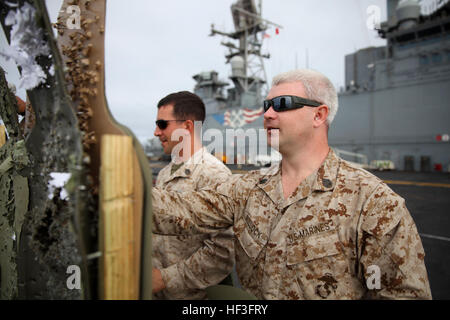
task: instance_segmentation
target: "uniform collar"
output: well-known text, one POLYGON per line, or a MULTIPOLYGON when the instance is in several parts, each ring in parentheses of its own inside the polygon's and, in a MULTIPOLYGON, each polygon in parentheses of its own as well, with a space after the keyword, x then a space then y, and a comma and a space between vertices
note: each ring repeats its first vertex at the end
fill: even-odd
POLYGON ((313 191, 330 191, 334 189, 336 183, 338 170, 340 163, 340 159, 336 155, 334 151, 330 148, 329 152, 325 160, 319 168, 316 173, 315 183, 313 185, 313 191))
POLYGON ((329 191, 333 190, 336 183, 338 169, 340 161, 332 149, 331 148, 326 158, 320 167, 309 176, 300 184, 300 188, 295 191, 297 193, 285 200, 282 193, 281 174, 281 163, 274 165, 265 172, 258 182, 258 187, 262 189, 276 205, 280 208, 287 206, 308 196, 314 191, 329 191))
MULTIPOLYGON (((190 177, 198 164, 202 164, 204 161, 205 154, 207 151, 205 147, 203 147, 196 152, 179 168, 171 175, 169 179, 172 180, 173 178, 182 177, 190 177)), ((176 163, 172 160, 170 164, 171 167, 169 169, 176 163)))
POLYGON ((262 189, 277 207, 281 208, 283 204, 284 200, 282 192, 281 175, 281 162, 273 165, 268 169, 260 169, 261 177, 258 182, 258 187, 262 189))

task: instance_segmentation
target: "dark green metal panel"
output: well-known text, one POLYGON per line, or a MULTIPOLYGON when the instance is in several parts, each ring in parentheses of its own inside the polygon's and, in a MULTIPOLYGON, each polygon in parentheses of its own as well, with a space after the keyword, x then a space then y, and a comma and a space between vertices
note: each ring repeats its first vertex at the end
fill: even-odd
POLYGON ((224 285, 216 285, 210 287, 206 289, 209 300, 257 300, 255 296, 241 289, 232 286, 224 285))
MULTIPOLYGON (((29 136, 22 140, 15 114, 14 97, 11 93, 6 94, 6 83, 2 84, 1 116, 7 128, 11 140, 3 148, 0 156, 2 163, 17 152, 20 143, 22 164, 16 162, 1 175, 0 194, 5 195, 0 203, 2 211, 6 208, 10 220, 1 218, 0 223, 5 228, 5 222, 9 223, 7 229, 15 232, 15 240, 13 235, 5 236, 6 245, 1 254, 1 263, 2 275, 6 274, 9 279, 2 279, 1 298, 42 299, 77 299, 90 297, 85 246, 85 238, 89 219, 83 216, 87 211, 88 197, 83 187, 87 185, 83 172, 81 139, 76 117, 64 81, 63 68, 45 6, 44 1, 20 1, 19 8, 27 2, 36 8, 35 24, 43 31, 44 41, 50 49, 51 54, 47 56, 39 56, 36 60, 48 76, 46 82, 27 92, 36 115, 36 124, 29 136), (56 188, 51 194, 48 188, 51 173, 70 173, 70 178, 65 187, 69 198, 64 198, 61 194, 61 188, 56 188), (67 288, 67 268, 72 265, 80 266, 82 286, 80 290, 67 288), (48 71, 53 65, 55 72, 52 76, 48 71), (10 257, 8 262, 5 257, 10 257)), ((9 10, 18 10, 2 3, 0 9, 1 22, 8 39, 10 30, 4 26, 4 18, 9 10)))

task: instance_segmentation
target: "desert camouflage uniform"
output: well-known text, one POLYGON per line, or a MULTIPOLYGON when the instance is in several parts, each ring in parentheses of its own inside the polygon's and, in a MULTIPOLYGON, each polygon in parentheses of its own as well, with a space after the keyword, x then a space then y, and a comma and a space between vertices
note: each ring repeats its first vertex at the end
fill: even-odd
POLYGON ((285 200, 283 196, 279 165, 273 166, 266 174, 256 171, 240 176, 233 176, 233 179, 213 190, 204 190, 194 193, 177 194, 154 190, 153 194, 154 216, 154 228, 162 232, 177 233, 210 232, 215 229, 234 225, 237 272, 243 287, 261 299, 351 299, 374 298, 401 299, 431 299, 431 294, 424 259, 425 254, 416 226, 405 205, 405 201, 374 175, 337 157, 331 150, 322 166, 302 182, 291 196, 285 200), (377 266, 379 270, 380 289, 371 289, 376 283, 377 266))
MULTIPOLYGON (((210 235, 205 234, 189 235, 172 235, 164 236, 153 234, 153 267, 160 269, 166 286, 164 290, 154 296, 155 299, 206 299, 206 293, 205 288, 218 283, 224 279, 232 270, 234 263, 233 233, 231 226, 228 230, 210 235)), ((157 177, 156 186, 170 191, 179 192, 194 190, 224 182, 231 177, 231 172, 224 164, 202 148, 172 174, 173 162, 161 170, 157 177)))

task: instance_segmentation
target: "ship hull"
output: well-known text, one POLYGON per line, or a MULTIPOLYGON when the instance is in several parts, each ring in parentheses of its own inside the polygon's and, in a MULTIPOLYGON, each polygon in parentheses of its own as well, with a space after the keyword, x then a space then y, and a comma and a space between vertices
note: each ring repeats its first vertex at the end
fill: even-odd
POLYGON ((432 171, 438 168, 447 172, 450 160, 449 141, 445 141, 445 134, 450 134, 450 79, 435 81, 373 91, 341 94, 339 98, 339 110, 330 130, 329 143, 334 147, 352 152, 365 154, 369 160, 393 160, 396 169, 411 171, 432 171))

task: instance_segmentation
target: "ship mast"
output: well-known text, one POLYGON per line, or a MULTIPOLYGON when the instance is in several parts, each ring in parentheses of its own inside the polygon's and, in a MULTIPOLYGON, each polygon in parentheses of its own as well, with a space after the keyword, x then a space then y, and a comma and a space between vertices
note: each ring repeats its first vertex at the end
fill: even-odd
POLYGON ((226 63, 231 63, 232 67, 232 74, 230 78, 233 82, 235 86, 237 95, 242 96, 247 94, 256 95, 257 103, 262 103, 262 97, 268 93, 267 78, 263 58, 269 59, 271 54, 262 54, 261 49, 263 44, 265 31, 269 26, 273 26, 277 28, 282 28, 282 26, 262 18, 262 0, 260 0, 257 8, 254 0, 239 0, 230 7, 231 9, 235 30, 231 33, 216 30, 212 24, 210 37, 218 34, 229 38, 234 41, 238 40, 239 46, 232 42, 222 42, 220 43, 229 49, 229 54, 226 55, 226 63))

